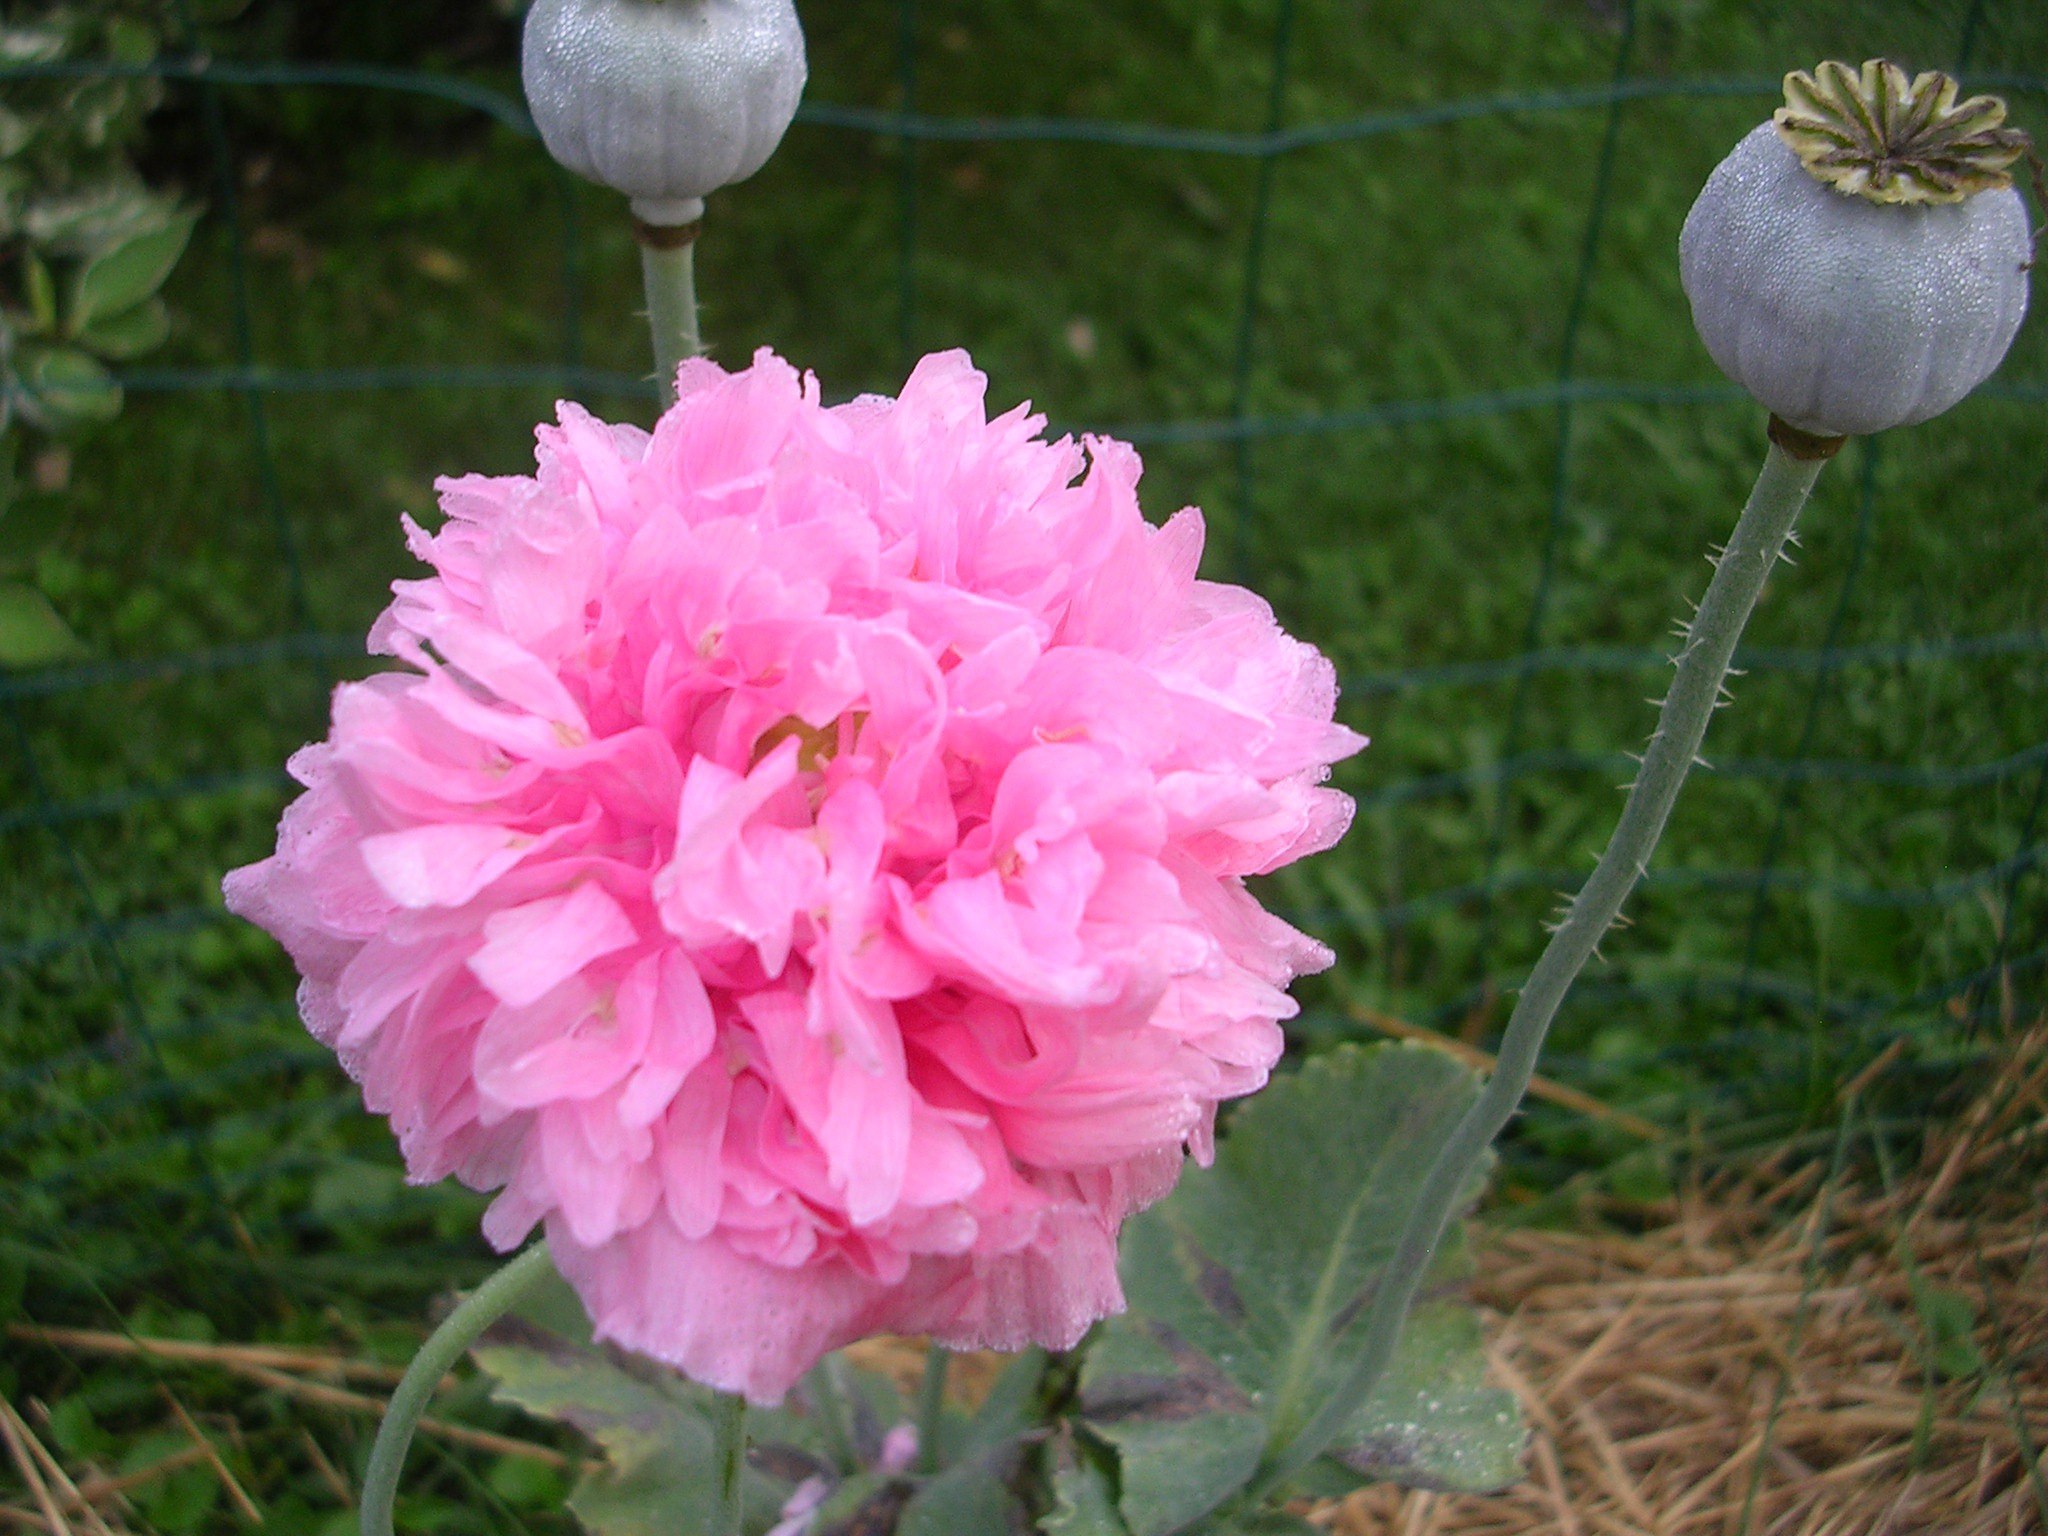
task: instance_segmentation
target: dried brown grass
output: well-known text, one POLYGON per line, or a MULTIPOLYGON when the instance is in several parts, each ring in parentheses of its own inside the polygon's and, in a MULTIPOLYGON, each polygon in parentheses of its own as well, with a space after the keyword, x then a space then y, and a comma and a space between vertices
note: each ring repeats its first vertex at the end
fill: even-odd
POLYGON ((1492 1497, 1437 1495, 1380 1487, 1303 1512, 1333 1536, 2000 1536, 2045 1531, 2042 1449, 2048 1442, 2048 1244, 2038 1148, 2048 1136, 2048 1026, 2019 1039, 1998 1079, 1956 1124, 1931 1137, 1917 1166, 1887 1179, 1781 1155, 1693 1187, 1643 1231, 1487 1230, 1478 1241, 1479 1299, 1489 1312, 1495 1377, 1519 1396, 1533 1431, 1526 1482, 1492 1497), (1923 1299, 1931 1288, 1966 1300, 1983 1369, 1935 1372, 1923 1299))

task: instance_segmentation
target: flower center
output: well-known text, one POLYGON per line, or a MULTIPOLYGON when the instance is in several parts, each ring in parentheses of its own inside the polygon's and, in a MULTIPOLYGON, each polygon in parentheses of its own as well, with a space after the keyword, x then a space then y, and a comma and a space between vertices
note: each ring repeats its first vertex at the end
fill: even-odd
POLYGON ((822 726, 813 726, 796 716, 786 716, 763 732, 754 745, 750 766, 758 765, 785 740, 795 739, 798 743, 798 764, 801 772, 818 773, 833 760, 841 744, 843 730, 856 736, 866 717, 866 711, 853 711, 822 726))

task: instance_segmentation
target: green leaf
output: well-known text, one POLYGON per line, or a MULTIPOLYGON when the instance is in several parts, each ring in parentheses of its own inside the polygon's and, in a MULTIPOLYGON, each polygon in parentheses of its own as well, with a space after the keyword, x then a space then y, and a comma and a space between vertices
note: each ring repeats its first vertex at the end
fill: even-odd
POLYGON ((78 655, 84 649, 77 638, 39 590, 20 582, 0 582, 0 667, 25 668, 49 665, 78 655))
POLYGON ((170 334, 168 311, 161 298, 153 297, 118 314, 101 317, 81 332, 78 338, 81 344, 103 357, 121 361, 141 356, 161 346, 170 334))
POLYGON ((1039 1529, 1047 1536, 1129 1536, 1117 1511, 1115 1487, 1109 1473, 1085 1456, 1059 1468, 1054 1478, 1055 1507, 1040 1520, 1039 1529))
POLYGON ((107 52, 111 59, 122 64, 134 66, 148 63, 155 57, 157 50, 157 35, 154 28, 134 18, 114 16, 107 23, 107 52))
MULTIPOLYGON (((538 1416, 572 1425, 604 1450, 603 1464, 585 1472, 568 1499, 568 1509, 595 1536, 665 1536, 708 1527, 717 1513, 711 1394, 670 1369, 590 1341, 588 1325, 575 1294, 558 1277, 546 1282, 516 1312, 494 1325, 470 1352, 481 1369, 496 1379, 492 1395, 538 1416)), ((812 1427, 788 1414, 755 1410, 749 1414, 750 1451, 745 1494, 748 1532, 766 1530, 798 1482, 829 1471, 812 1427)))
POLYGON ((1283 1510, 1265 1510, 1232 1519, 1215 1527, 1214 1536, 1324 1536, 1320 1530, 1305 1519, 1283 1510))
POLYGON ((969 1418, 946 1421, 941 1441, 941 1454, 946 1463, 1007 1456, 1014 1451, 1023 1436, 1035 1428, 1038 1390, 1049 1358, 1043 1351, 1032 1347, 1014 1357, 997 1377, 976 1412, 969 1418))
POLYGON ((1025 1530, 1023 1511, 1001 1477, 982 1465, 967 1463, 949 1470, 919 1488, 904 1508, 896 1528, 897 1536, 1005 1536, 1025 1530))
POLYGON ((120 386, 96 359, 75 348, 56 348, 33 354, 24 371, 24 378, 37 404, 54 430, 108 420, 119 414, 123 399, 120 386))
POLYGON ((0 160, 11 159, 35 139, 35 124, 29 116, 0 104, 0 160))
MULTIPOLYGON (((1441 1053, 1404 1044, 1333 1050, 1269 1089, 1237 1115, 1210 1171, 1189 1173, 1173 1196, 1126 1226, 1121 1271, 1131 1311, 1106 1325, 1085 1359, 1081 1381, 1082 1422, 1118 1454, 1120 1508, 1133 1536, 1160 1536, 1189 1527, 1244 1486, 1269 1451, 1283 1448, 1322 1404, 1355 1360, 1371 1295, 1437 1147, 1477 1093, 1474 1076, 1441 1053)), ((1449 1292, 1464 1275, 1463 1241, 1455 1230, 1445 1241, 1391 1369, 1319 1468, 1338 1476, 1387 1478, 1415 1487, 1463 1491, 1498 1489, 1518 1479, 1523 1432, 1511 1395, 1485 1386, 1478 1322, 1449 1292)))
POLYGON ((946 1413, 938 1433, 938 1451, 944 1470, 915 1488, 895 1528, 899 1536, 998 1536, 1026 1530, 1026 1515, 1008 1488, 1021 1460, 1024 1437, 1036 1427, 1039 1387, 1048 1362, 1044 1351, 1029 1348, 1008 1362, 973 1415, 946 1413))
POLYGON ((1954 1380, 1977 1376, 1987 1368, 1985 1359, 1975 1340, 1977 1313, 1970 1299, 1963 1293, 1930 1283, 1916 1272, 1910 1276, 1910 1292, 1926 1336, 1925 1358, 1934 1371, 1945 1379, 1954 1380))
POLYGON ((1447 1491, 1495 1491, 1521 1479, 1519 1458, 1526 1438, 1513 1395, 1486 1386, 1482 1331, 1474 1311, 1456 1300, 1438 1299, 1416 1306, 1407 1322, 1400 1350, 1347 1434, 1329 1455, 1353 1472, 1373 1480, 1447 1491))
POLYGON ((29 184, 23 190, 31 195, 22 210, 21 231, 34 245, 52 253, 84 261, 95 259, 142 235, 162 229, 178 212, 177 199, 153 192, 125 172, 61 192, 29 184))
POLYGON ((166 218, 84 264, 77 281, 70 320, 74 334, 90 329, 98 320, 123 313, 154 295, 171 273, 189 240, 198 217, 196 208, 172 211, 166 218))
MULTIPOLYGON (((1248 1481, 1260 1462, 1268 1430, 1250 1397, 1211 1360, 1156 1317, 1136 1315, 1141 1303, 1132 1296, 1133 1313, 1107 1325, 1086 1356, 1082 1376, 1082 1400, 1090 1429, 1116 1449, 1120 1466, 1120 1507, 1134 1536, 1157 1536, 1178 1530, 1215 1508, 1248 1481)), ((1128 1290, 1133 1268, 1132 1230, 1127 1226, 1124 1271, 1128 1290)))
POLYGON ((866 1471, 846 1480, 814 1514, 808 1536, 888 1536, 895 1531, 902 1512, 913 1495, 913 1484, 905 1478, 866 1471))
POLYGON ((34 250, 26 250, 23 255, 26 294, 32 323, 31 334, 46 334, 56 328, 58 317, 56 287, 48 266, 34 250))

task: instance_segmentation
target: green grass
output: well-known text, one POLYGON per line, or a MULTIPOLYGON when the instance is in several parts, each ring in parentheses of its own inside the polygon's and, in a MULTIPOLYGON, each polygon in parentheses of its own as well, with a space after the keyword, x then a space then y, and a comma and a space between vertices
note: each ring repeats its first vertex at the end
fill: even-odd
MULTIPOLYGON (((1396 686, 1390 673, 1511 658, 1528 646, 1638 651, 1658 646, 1732 519, 1762 446, 1754 407, 1685 399, 1531 405, 1409 424, 1308 431, 1314 417, 1556 382, 1582 260, 1593 253, 1570 364, 1577 379, 1688 387, 1720 383, 1691 332, 1675 274, 1675 236, 1694 190, 1766 98, 1637 101, 1622 109, 1601 222, 1588 237, 1607 111, 1516 112, 1293 152, 1273 163, 1248 366, 1239 369, 1246 268, 1262 174, 1254 158, 1066 143, 922 143, 837 128, 799 126, 759 178, 714 200, 699 258, 707 337, 731 365, 763 343, 816 370, 833 396, 896 386, 911 347, 971 346, 999 405, 1030 397, 1062 427, 1144 428, 1149 508, 1209 511, 1212 575, 1244 575, 1355 681, 1342 711, 1375 745, 1340 774, 1363 808, 1349 840, 1265 893, 1339 947, 1340 968, 1305 987, 1304 1046, 1346 1034, 1346 1001, 1482 1032, 1538 948, 1556 884, 1591 865, 1661 685, 1656 670, 1580 668, 1396 686), (1272 429, 1238 444, 1184 426, 1229 421, 1237 408, 1272 429)), ((404 1191, 388 1140, 291 1017, 289 975, 268 940, 219 913, 219 873, 268 849, 285 753, 321 732, 325 686, 361 662, 299 655, 190 675, 35 691, 0 708, 0 1171, 11 1191, 5 1250, 38 1318, 280 1336, 361 1336, 482 1262, 468 1196, 404 1191)), ((1985 771, 2048 740, 2048 661, 2040 649, 1758 668, 1740 684, 1666 841, 1654 883, 1561 1023, 1549 1069, 1614 1102, 1727 1141, 1790 1132, 1830 1113, 1833 1085, 1902 1029, 1912 1036, 1897 1112, 1933 1112, 2002 993, 1955 983, 2044 942, 2044 879, 2008 864, 2048 836, 2039 756, 1985 771), (1771 860, 1784 879, 1759 906, 1752 872, 1771 860), (1789 795, 1780 764, 1824 765, 1789 795)), ((78 447, 71 486, 9 513, 0 574, 31 574, 104 661, 363 629, 408 566, 396 517, 429 512, 434 474, 521 469, 549 387, 274 393, 261 402, 276 478, 261 473, 247 403, 230 392, 136 392, 120 421, 78 447)), ((551 364, 565 360, 564 186, 533 143, 457 108, 354 91, 231 90, 256 358, 277 369, 551 364)), ((1751 631, 1754 645, 1803 653, 2039 630, 2048 607, 2048 408, 2039 398, 1978 398, 1939 422, 1851 449, 1830 473, 1751 631)), ((1267 121, 1274 6, 1247 0, 979 0, 921 8, 914 106, 942 117, 1041 115, 1257 132, 1267 121)), ((1605 85, 1621 42, 1617 3, 1298 3, 1283 121, 1309 125, 1456 99, 1605 85)), ((1968 4, 1643 1, 1626 68, 1635 77, 1769 77, 1827 55, 1952 62, 1968 4)), ((181 319, 164 368, 235 363, 230 237, 186 88, 159 157, 215 210, 170 292, 181 319)), ((628 377, 646 370, 634 249, 615 198, 576 190, 579 363, 628 377)), ((894 3, 810 0, 814 102, 902 106, 894 3)), ((289 1533, 333 1518, 286 1442, 298 1420, 274 1402, 241 1464, 289 1533)), ((156 1401, 131 1375, 73 1379, 43 1354, 0 1362, 80 1407, 79 1456, 156 1401)), ((2048 14, 2025 0, 1986 0, 1974 29, 1973 68, 2023 72, 2048 59, 2048 14)), ((1547 1111, 1521 1125, 1524 1177, 1604 1163, 1630 1144, 1547 1111)), ((501 1527, 444 1465, 411 1524, 501 1527)), ((232 1515, 188 1478, 185 1505, 145 1514, 170 1533, 226 1526, 232 1515)), ((2026 327, 2001 379, 2048 381, 2048 328, 2026 327)), ((547 1509, 556 1491, 498 1472, 519 1511, 547 1509)), ((472 77, 511 91, 510 38, 472 77)), ((600 412, 644 417, 643 397, 586 393, 600 412)), ((2012 977, 2020 1006, 2039 994, 2037 957, 2012 977)), ((2048 109, 2028 95, 2014 113, 2041 133, 2048 109)))

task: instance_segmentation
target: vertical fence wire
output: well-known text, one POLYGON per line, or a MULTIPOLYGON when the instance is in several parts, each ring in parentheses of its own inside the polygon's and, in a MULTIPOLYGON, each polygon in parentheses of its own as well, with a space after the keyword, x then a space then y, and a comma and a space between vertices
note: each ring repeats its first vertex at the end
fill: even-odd
MULTIPOLYGON (((180 1083, 136 983, 136 976, 81 848, 60 816, 35 749, 20 700, 9 697, 4 708, 32 803, 42 814, 43 830, 54 840, 65 879, 75 893, 89 931, 108 968, 122 1022, 142 1046, 151 1070, 169 1093, 180 1083)), ((228 240, 233 339, 238 361, 246 370, 255 361, 246 254, 234 163, 217 91, 210 83, 201 85, 202 115, 228 240)), ((243 391, 250 443, 262 495, 286 572, 287 605, 293 629, 303 633, 312 630, 311 608, 299 542, 285 507, 273 457, 265 401, 253 386, 243 391)), ((211 1122, 181 1117, 175 1134, 190 1153, 206 1199, 207 1224, 224 1232, 231 1247, 241 1247, 274 1293, 281 1295, 259 1254, 239 1228, 215 1154, 211 1122)), ((183 52, 196 56, 201 41, 187 0, 177 0, 176 15, 183 52)), ((136 1224, 146 1233, 155 1233, 149 1222, 136 1224)))
MULTIPOLYGON (((1556 412, 1549 505, 1535 585, 1519 648, 1525 654, 1540 647, 1547 620, 1570 495, 1575 407, 1570 391, 1612 190, 1624 105, 1623 87, 1629 78, 1637 34, 1637 0, 1625 0, 1611 75, 1615 93, 1607 110, 1575 275, 1563 325, 1555 380, 1560 396, 1556 412)), ((1474 967, 1480 986, 1489 984, 1498 923, 1497 881, 1514 794, 1512 785, 1503 783, 1497 795, 1486 842, 1479 934, 1474 967)), ((1499 751, 1501 761, 1512 761, 1520 751, 1535 674, 1524 672, 1514 685, 1499 751)))
MULTIPOLYGON (((218 85, 202 75, 197 88, 222 222, 227 234, 232 336, 236 364, 247 375, 256 365, 246 230, 241 204, 237 168, 218 85)), ((286 503, 274 453, 265 395, 250 381, 241 390, 258 487, 286 573, 287 599, 293 628, 301 633, 315 630, 301 542, 286 503)), ((201 57, 202 41, 188 0, 177 0, 178 27, 183 51, 193 59, 201 57)), ((324 681, 327 668, 320 662, 324 681)))
MULTIPOLYGON (((2030 874, 2038 880, 2038 864, 2015 859, 1999 894, 1992 962, 1981 984, 1981 989, 2009 995, 2015 989, 2013 931, 2019 919, 2019 895, 2030 874)), ((2017 846, 2024 850, 2032 847, 2042 820, 2043 807, 2048 804, 2048 762, 2044 762, 2036 774, 2026 809, 2019 824, 2017 846)), ((1973 987, 1965 999, 1965 1012, 1971 1024, 1970 1035, 1974 1038, 1978 1016, 1979 989, 1973 987)), ((1993 1017, 2003 1016, 2004 1009, 1994 1007, 1990 1012, 1993 1017)))
POLYGON ((560 356, 564 375, 572 375, 582 367, 584 353, 583 338, 584 283, 583 278, 580 178, 556 164, 555 177, 559 192, 560 216, 560 245, 559 268, 561 285, 560 356))
POLYGON ((907 376, 917 357, 917 269, 919 178, 918 142, 907 129, 908 121, 917 110, 918 86, 918 0, 898 0, 896 48, 897 92, 907 128, 899 137, 897 185, 898 217, 897 261, 898 377, 907 376))
POLYGON ((1961 23, 1955 54, 1954 72, 1959 73, 1970 65, 1973 58, 1985 11, 1985 0, 1970 0, 1961 23))
MULTIPOLYGON (((2019 896, 2032 868, 2016 860, 1999 893, 1996 911, 1996 931, 1989 977, 1981 988, 2001 994, 2001 1001, 2008 1001, 2014 983, 2007 966, 2013 952, 2014 929, 2020 920, 2019 896)), ((2033 847, 2044 804, 2048 799, 2048 761, 2036 773, 2033 789, 2020 823, 2016 849, 2023 850, 2033 847)), ((1970 0, 1962 23, 1956 51, 1956 70, 1961 71, 1972 60, 1985 16, 1986 0, 1970 0)), ((1966 1037, 1974 1038, 1987 1015, 1998 1019, 2006 1011, 2004 1007, 1983 1008, 1979 987, 1965 995, 1966 1037)), ((2044 1505, 2043 1516, 2048 1519, 2048 1505, 2044 1505)))
MULTIPOLYGON (((1823 663, 1815 669, 1792 755, 1795 761, 1805 758, 1812 752, 1823 710, 1840 675, 1836 657, 1865 562, 1871 536, 1882 438, 1860 439, 1857 505, 1849 555, 1821 644, 1823 663)), ((1756 998, 1751 984, 1760 956, 1766 920, 1772 904, 1772 882, 1804 783, 1797 777, 1788 777, 1779 792, 1757 866, 1736 991, 1735 1029, 1740 1030, 1750 1022, 1756 998)))
MULTIPOLYGON (((1269 144, 1258 160, 1250 226, 1247 234, 1233 362, 1229 418, 1234 425, 1233 458, 1236 492, 1234 514, 1230 521, 1226 566, 1230 580, 1243 583, 1249 575, 1251 526, 1256 515, 1254 446, 1243 426, 1249 413, 1254 364, 1258 310, 1279 154, 1269 144)), ((1283 128, 1294 24, 1294 0, 1278 0, 1273 27, 1264 130, 1270 141, 1283 128)))

